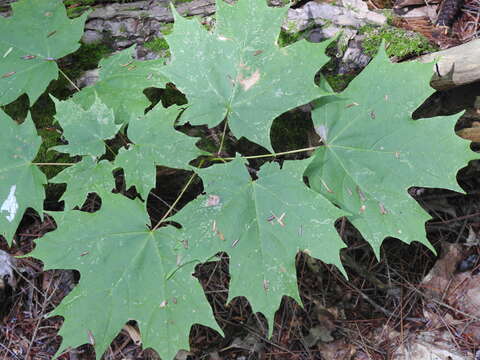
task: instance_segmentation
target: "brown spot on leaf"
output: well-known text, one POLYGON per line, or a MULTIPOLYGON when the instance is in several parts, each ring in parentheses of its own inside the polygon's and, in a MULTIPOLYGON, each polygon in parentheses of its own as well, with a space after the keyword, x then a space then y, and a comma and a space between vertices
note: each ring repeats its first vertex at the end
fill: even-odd
POLYGON ((255 85, 260 79, 260 74, 259 70, 257 70, 249 77, 247 78, 243 78, 240 74, 238 80, 239 82, 242 86, 245 91, 247 91, 255 85))
POLYGON ((8 72, 2 75, 2 78, 6 78, 10 77, 16 73, 17 72, 11 71, 13 72, 8 72))

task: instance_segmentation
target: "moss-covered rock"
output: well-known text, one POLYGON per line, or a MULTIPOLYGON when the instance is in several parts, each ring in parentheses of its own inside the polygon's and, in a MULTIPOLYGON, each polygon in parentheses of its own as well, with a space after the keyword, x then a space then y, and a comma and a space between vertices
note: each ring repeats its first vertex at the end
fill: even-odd
POLYGON ((166 40, 163 36, 168 35, 173 31, 173 24, 165 24, 160 32, 164 35, 160 37, 155 37, 142 45, 148 50, 152 51, 162 57, 168 58, 172 54, 170 54, 168 42, 166 40))
POLYGON ((284 47, 289 45, 303 38, 302 37, 303 32, 294 32, 286 31, 282 29, 279 36, 278 40, 278 44, 280 47, 284 47))
POLYGON ((390 26, 379 27, 374 27, 370 25, 366 25, 360 29, 360 33, 365 35, 366 37, 362 45, 363 48, 366 53, 371 56, 375 55, 382 41, 385 41, 387 53, 389 57, 396 57, 399 59, 404 59, 410 57, 417 56, 425 53, 437 51, 439 49, 430 43, 427 38, 418 33, 412 31, 408 31, 398 28, 390 26))

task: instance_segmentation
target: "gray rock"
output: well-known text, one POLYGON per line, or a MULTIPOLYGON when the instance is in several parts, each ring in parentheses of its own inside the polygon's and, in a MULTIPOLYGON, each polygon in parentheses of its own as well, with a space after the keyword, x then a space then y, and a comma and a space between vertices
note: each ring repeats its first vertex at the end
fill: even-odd
POLYGON ((385 15, 378 13, 369 10, 366 2, 362 0, 342 0, 342 5, 345 10, 344 16, 347 18, 355 19, 367 24, 371 24, 381 26, 385 25, 387 23, 387 19, 385 15))
POLYGON ((142 45, 137 45, 136 50, 136 54, 135 56, 137 60, 155 60, 161 57, 157 52, 154 52, 147 48, 142 45))
MULTIPOLYGON (((97 6, 93 12, 89 14, 85 27, 86 31, 84 37, 84 42, 97 42, 107 38, 112 42, 113 50, 120 50, 135 44, 142 44, 155 37, 161 37, 162 25, 173 22, 173 15, 169 6, 169 0, 153 0, 124 3, 114 3, 103 6, 97 6)), ((215 9, 214 4, 215 0, 193 0, 176 6, 177 11, 184 16, 193 16, 197 15, 206 16, 214 13, 215 9)), ((142 58, 151 58, 156 56, 153 54, 145 54, 146 49, 142 49, 142 58)))
POLYGON ((387 20, 385 16, 368 10, 366 3, 360 0, 344 0, 344 7, 323 3, 319 3, 311 1, 297 9, 289 9, 287 18, 282 27, 285 31, 292 32, 297 32, 305 30, 312 27, 321 26, 327 24, 332 24, 337 26, 359 28, 366 24, 370 24, 381 25, 385 24, 387 20))
POLYGON ((349 40, 346 49, 343 54, 338 70, 338 74, 346 74, 350 73, 355 72, 362 69, 367 66, 372 57, 364 53, 362 46, 361 46, 365 35, 356 35, 354 38, 349 40))
POLYGON ((96 31, 89 30, 85 30, 85 31, 82 37, 82 42, 84 42, 86 44, 93 44, 102 42, 102 41, 104 38, 103 34, 96 31))
POLYGON ((330 39, 341 33, 349 39, 354 37, 357 32, 358 31, 346 28, 339 27, 341 26, 329 25, 331 26, 314 28, 306 34, 306 39, 311 42, 321 42, 325 40, 330 39))
POLYGON ((3 289, 5 285, 4 281, 14 289, 16 285, 16 279, 14 275, 14 271, 16 267, 16 259, 3 250, 0 250, 0 289, 3 289))

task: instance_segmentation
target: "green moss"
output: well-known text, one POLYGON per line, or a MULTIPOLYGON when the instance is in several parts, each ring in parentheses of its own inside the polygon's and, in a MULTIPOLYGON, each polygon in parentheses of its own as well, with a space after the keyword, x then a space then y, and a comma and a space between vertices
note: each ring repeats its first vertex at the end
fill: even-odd
MULTIPOLYGON (((164 37, 156 37, 145 43, 144 42, 143 46, 148 49, 158 54, 163 57, 170 57, 171 53, 170 55, 169 47, 168 43, 164 37)), ((173 30, 173 24, 166 24, 162 30, 161 31, 163 35, 167 35, 171 33, 173 30)))
MULTIPOLYGON (((93 44, 82 44, 79 49, 75 52, 59 60, 58 64, 63 72, 73 81, 76 79, 86 71, 97 68, 100 60, 113 52, 108 45, 103 43, 93 44)), ((58 80, 52 82, 47 91, 51 93, 56 97, 60 99, 64 99, 70 96, 73 91, 69 82, 63 75, 60 75, 58 80)))
POLYGON ((95 0, 64 0, 63 2, 66 8, 67 12, 67 16, 70 18, 75 18, 80 16, 91 8, 91 6, 95 4, 95 0))
POLYGON ((97 2, 94 0, 64 0, 63 2, 66 7, 73 6, 86 6, 93 5, 97 2))
MULTIPOLYGON (((298 109, 294 109, 278 117, 273 121, 270 133, 271 142, 273 149, 277 152, 282 152, 309 147, 308 138, 308 132, 313 130, 313 124, 308 114, 298 109)), ((287 156, 286 158, 291 159, 301 158, 305 154, 300 153, 298 154, 292 154, 287 156)))
POLYGON ((166 38, 160 37, 155 37, 155 38, 145 43, 144 42, 144 47, 162 56, 163 57, 170 57, 169 45, 165 39, 166 38))
MULTIPOLYGON (((167 40, 163 37, 156 37, 148 41, 142 45, 146 47, 147 48, 163 57, 170 57, 170 52, 167 40)), ((165 25, 161 31, 163 35, 168 35, 172 33, 173 29, 173 24, 165 24, 165 25)))
POLYGON ((28 95, 24 94, 18 98, 14 101, 7 105, 1 106, 0 107, 7 115, 20 124, 25 119, 28 113, 29 103, 28 95))
POLYGON ((75 52, 69 55, 69 61, 75 65, 75 69, 82 71, 93 69, 97 67, 99 62, 102 58, 107 56, 112 53, 112 49, 108 45, 103 43, 91 44, 84 44, 82 43, 81 47, 75 52))
POLYGON ((424 53, 436 51, 438 48, 428 42, 430 41, 423 36, 415 32, 405 30, 390 26, 386 26, 379 28, 374 27, 370 25, 366 25, 360 29, 360 33, 366 35, 366 38, 363 42, 362 46, 367 55, 371 56, 375 55, 382 41, 385 41, 386 45, 386 52, 389 57, 395 56, 401 59, 420 55, 424 53))
POLYGON ((302 33, 300 32, 294 32, 286 31, 282 29, 279 36, 278 41, 278 45, 281 47, 285 47, 301 39, 302 37, 302 33))
POLYGON ((67 16, 72 19, 76 18, 82 15, 86 12, 92 8, 89 6, 78 6, 76 7, 71 7, 67 8, 67 16))
POLYGON ((390 26, 394 26, 395 15, 392 8, 386 8, 380 10, 383 15, 387 18, 387 24, 390 26))
POLYGON ((355 78, 356 74, 326 74, 325 77, 327 81, 330 86, 335 92, 339 92, 343 91, 354 78, 355 78))
POLYGON ((303 38, 302 36, 306 31, 307 30, 301 31, 297 31, 297 26, 294 22, 290 22, 286 24, 287 31, 282 28, 277 42, 280 47, 284 47, 289 45, 303 38))

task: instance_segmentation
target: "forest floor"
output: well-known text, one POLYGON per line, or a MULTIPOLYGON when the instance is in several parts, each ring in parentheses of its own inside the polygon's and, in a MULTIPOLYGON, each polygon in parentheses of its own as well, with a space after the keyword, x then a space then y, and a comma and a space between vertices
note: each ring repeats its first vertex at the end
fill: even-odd
MULTIPOLYGON (((348 275, 348 280, 335 268, 301 253, 297 254, 297 275, 302 305, 285 296, 275 317, 272 335, 268 335, 266 321, 262 314, 253 313, 247 298, 236 298, 227 304, 229 279, 228 256, 221 253, 221 260, 198 265, 194 274, 202 285, 225 337, 211 329, 198 325, 192 327, 190 334, 190 348, 177 354, 177 360, 196 359, 333 359, 337 360, 426 359, 427 351, 432 351, 440 359, 480 359, 480 299, 471 294, 480 294, 480 162, 473 161, 456 176, 465 194, 439 189, 411 188, 410 193, 433 218, 426 223, 427 237, 437 252, 438 256, 419 243, 405 244, 400 239, 389 238, 383 242, 380 259, 376 258, 370 246, 344 217, 337 222, 337 229, 346 245, 341 257, 348 275)), ((0 359, 13 360, 52 359, 62 341, 58 333, 62 325, 62 317, 47 317, 81 279, 76 270, 43 270, 42 262, 28 257, 34 246, 34 240, 55 229, 55 222, 47 214, 43 220, 33 211, 27 211, 17 232, 13 246, 9 247, 4 240, 0 241, 0 249, 14 256, 26 256, 18 259, 15 288, 10 287, 5 279, 0 282, 0 359)), ((159 359, 154 351, 142 348, 135 322, 131 321, 124 327, 103 356, 105 360, 136 360, 159 359)), ((181 192, 185 173, 160 172, 157 181, 163 186, 154 190, 149 211, 152 218, 160 218, 181 192)), ((95 356, 92 345, 84 345, 59 356, 60 360, 94 360, 95 356)), ((82 209, 93 212, 99 205, 97 196, 90 196, 82 209)), ((179 208, 202 191, 201 185, 196 185, 182 202, 179 208)), ((46 200, 46 208, 52 211, 61 207, 54 195, 46 200)))
MULTIPOLYGON (((476 235, 480 229, 480 168, 478 161, 472 161, 469 166, 459 172, 458 179, 466 194, 438 189, 411 188, 410 193, 433 217, 426 225, 428 237, 443 261, 422 245, 415 243, 408 245, 396 239, 386 239, 382 247, 381 257, 378 261, 370 247, 346 219, 338 220, 337 229, 348 247, 341 252, 349 278, 345 279, 337 269, 300 253, 297 257, 297 272, 302 306, 289 298, 285 298, 276 314, 273 335, 268 338, 265 318, 253 313, 246 298, 236 298, 226 305, 229 279, 227 255, 223 255, 220 261, 198 265, 194 275, 198 278, 213 309, 218 323, 225 333, 225 337, 206 327, 194 326, 190 333, 191 350, 179 352, 178 359, 422 359, 422 353, 407 358, 404 351, 419 351, 418 338, 431 344, 430 350, 442 352, 453 359, 472 359, 480 348, 479 309, 465 311, 459 297, 464 298, 470 290, 479 293, 480 246, 476 235), (430 288, 433 276, 440 285, 441 289, 430 288), (425 283, 426 275, 440 263, 441 269, 433 270, 425 283), (462 276, 461 283, 455 283, 455 276, 462 276), (458 288, 467 281, 469 288, 458 288)), ((79 280, 79 273, 71 270, 43 271, 40 261, 27 257, 18 259, 18 282, 15 289, 3 288, 8 302, 4 302, 0 349, 0 359, 52 359, 61 341, 57 333, 62 324, 62 317, 46 317, 72 289, 79 280)), ((14 256, 28 254, 34 246, 33 241, 56 227, 48 214, 43 221, 33 211, 26 214, 17 233, 15 245, 9 249, 4 241, 0 247, 14 256)), ((104 360, 143 359, 159 359, 155 352, 142 349, 133 320, 118 335, 104 356, 104 360)), ((177 176, 166 172, 163 181, 171 187, 158 189, 156 196, 167 202, 178 195, 180 188, 174 180, 177 176)), ((85 345, 61 355, 62 360, 95 360, 92 346, 85 345)), ((92 195, 83 207, 88 211, 98 207, 98 198, 92 195)), ((157 206, 158 216, 168 208, 157 206)))

